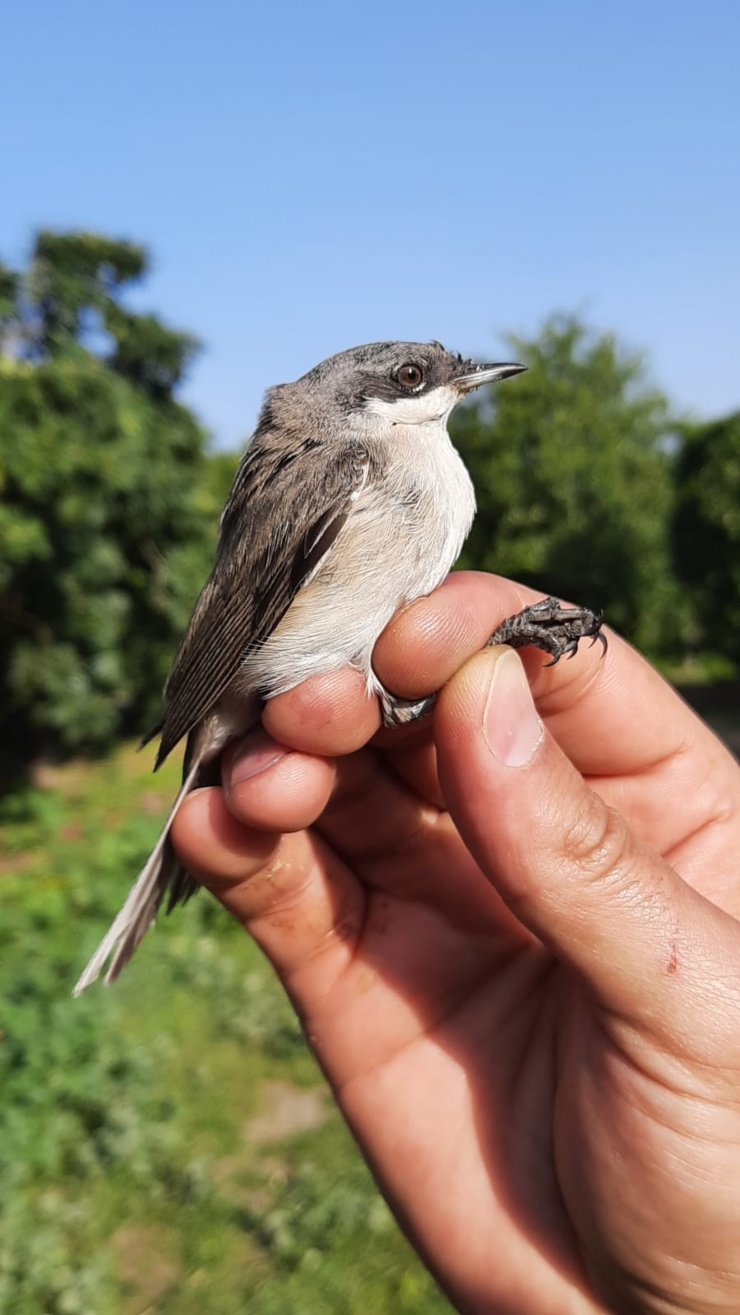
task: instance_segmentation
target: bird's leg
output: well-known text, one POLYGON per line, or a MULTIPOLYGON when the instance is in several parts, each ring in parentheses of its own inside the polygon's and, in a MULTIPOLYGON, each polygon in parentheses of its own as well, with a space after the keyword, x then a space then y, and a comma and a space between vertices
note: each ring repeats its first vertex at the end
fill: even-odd
MULTIPOLYGON (((598 641, 606 652, 607 640, 602 631, 603 615, 584 608, 566 607, 555 597, 548 597, 505 619, 490 636, 485 647, 503 643, 516 648, 528 646, 538 647, 550 655, 552 660, 545 665, 553 666, 565 655, 573 658, 582 639, 590 637, 592 645, 598 641)), ((379 695, 384 726, 388 727, 408 724, 425 716, 434 708, 437 696, 433 694, 417 700, 403 699, 384 691, 379 695)))
POLYGON ((384 689, 378 694, 384 727, 396 727, 412 723, 428 715, 433 710, 438 696, 434 693, 417 700, 407 699, 396 696, 384 689))

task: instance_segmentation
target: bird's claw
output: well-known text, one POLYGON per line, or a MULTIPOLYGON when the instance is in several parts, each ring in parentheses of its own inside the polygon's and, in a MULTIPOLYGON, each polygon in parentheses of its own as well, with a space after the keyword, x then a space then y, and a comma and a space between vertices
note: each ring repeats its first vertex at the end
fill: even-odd
POLYGON ((488 645, 507 644, 513 647, 535 646, 550 654, 552 659, 546 666, 555 666, 563 656, 574 657, 581 639, 591 638, 591 646, 600 640, 605 653, 607 647, 607 639, 601 628, 603 623, 603 612, 596 613, 584 608, 566 608, 557 598, 548 597, 505 619, 489 639, 488 645))

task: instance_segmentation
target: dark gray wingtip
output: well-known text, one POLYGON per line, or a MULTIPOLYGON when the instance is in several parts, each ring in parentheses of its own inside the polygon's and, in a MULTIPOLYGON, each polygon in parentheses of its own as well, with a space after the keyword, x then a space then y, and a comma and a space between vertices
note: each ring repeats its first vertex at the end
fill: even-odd
MULTIPOLYGON (((164 716, 141 740, 136 748, 139 752, 151 743, 157 736, 161 736, 164 730, 165 724, 164 716)), ((162 764, 170 750, 164 749, 162 743, 160 743, 154 765, 153 770, 156 772, 162 764)))

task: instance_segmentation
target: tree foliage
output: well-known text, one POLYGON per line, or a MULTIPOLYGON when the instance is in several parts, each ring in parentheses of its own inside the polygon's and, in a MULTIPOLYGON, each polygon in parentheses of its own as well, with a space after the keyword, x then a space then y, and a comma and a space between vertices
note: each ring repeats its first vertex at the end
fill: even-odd
POLYGON ((612 336, 592 334, 574 317, 551 318, 536 339, 510 338, 513 355, 528 365, 527 373, 489 391, 488 396, 453 415, 452 434, 471 471, 478 495, 478 514, 465 554, 466 565, 498 572, 586 605, 603 607, 610 623, 655 655, 675 645, 683 618, 670 560, 671 477, 665 442, 672 426, 666 397, 647 383, 642 358, 621 352, 612 336))
POLYGON ((675 525, 675 548, 679 572, 691 595, 698 626, 697 643, 725 656, 735 663, 740 662, 740 411, 709 424, 684 427, 680 451, 676 463, 677 507, 675 525))
POLYGON ((204 430, 172 394, 196 348, 194 338, 168 329, 153 317, 132 315, 119 302, 124 287, 147 272, 142 248, 93 235, 40 233, 29 268, 23 275, 0 268, 0 313, 5 354, 0 360, 0 624, 4 640, 0 662, 0 731, 6 752, 17 760, 42 751, 53 754, 102 748, 123 731, 143 730, 154 712, 175 644, 210 561, 218 509, 209 480, 204 430))
MULTIPOLYGON (((141 732, 154 717, 172 653, 211 562, 218 514, 233 476, 235 456, 207 454, 205 433, 175 394, 197 347, 196 339, 126 305, 126 289, 145 278, 149 261, 143 247, 94 234, 40 232, 26 271, 0 267, 0 742, 14 766, 40 752, 55 754, 103 749, 122 733, 141 732)), ((686 643, 740 657, 740 416, 676 433, 665 396, 650 386, 641 357, 624 353, 611 336, 594 334, 574 317, 558 317, 532 339, 511 338, 512 351, 529 365, 527 374, 488 393, 453 416, 453 436, 473 474, 480 510, 465 553, 465 564, 503 573, 575 601, 604 608, 609 621, 653 655, 676 655, 686 643)))

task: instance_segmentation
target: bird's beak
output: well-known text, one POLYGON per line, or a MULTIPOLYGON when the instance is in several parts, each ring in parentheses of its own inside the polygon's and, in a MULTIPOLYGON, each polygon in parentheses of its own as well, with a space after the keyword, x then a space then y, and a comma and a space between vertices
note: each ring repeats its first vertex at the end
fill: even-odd
POLYGON ((453 379, 453 384, 464 393, 472 391, 483 385, 499 381, 523 372, 528 367, 517 363, 495 363, 478 365, 471 361, 464 363, 463 372, 453 379))

